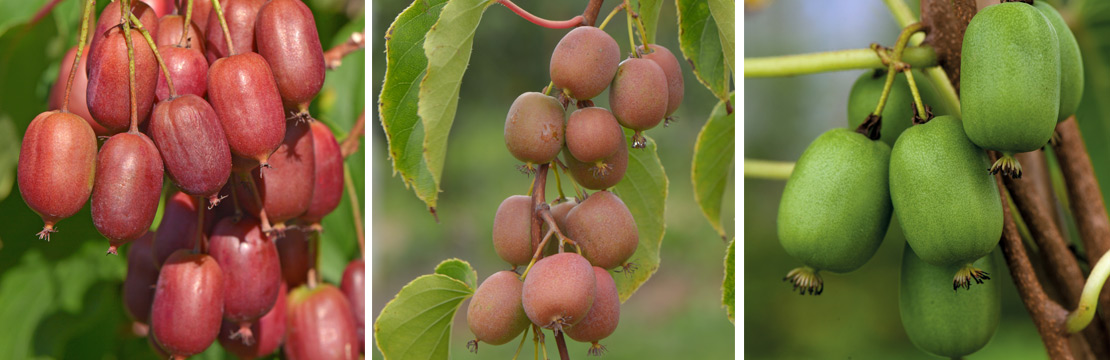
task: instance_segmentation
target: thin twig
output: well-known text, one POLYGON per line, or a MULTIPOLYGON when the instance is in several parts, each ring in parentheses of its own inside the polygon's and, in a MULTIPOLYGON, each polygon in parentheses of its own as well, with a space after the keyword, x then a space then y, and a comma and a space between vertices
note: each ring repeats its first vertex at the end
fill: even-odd
POLYGON ((365 252, 364 247, 364 239, 363 218, 361 214, 359 203, 359 196, 355 187, 349 166, 345 161, 344 164, 344 181, 348 198, 351 203, 352 214, 356 231, 360 257, 365 252))
POLYGON ((354 52, 365 48, 365 36, 363 32, 355 32, 350 35, 347 41, 332 48, 327 50, 324 54, 324 61, 327 69, 332 70, 340 66, 344 57, 354 52))
POLYGON ((359 138, 364 135, 364 112, 361 112, 358 119, 351 129, 341 145, 340 144, 341 153, 344 158, 348 157, 358 151, 360 143, 359 138))
POLYGON ((601 9, 604 0, 590 0, 587 6, 582 15, 584 22, 587 26, 593 26, 596 22, 597 17, 601 9))
POLYGON ((576 27, 585 24, 583 16, 576 16, 570 19, 561 21, 555 21, 541 18, 530 13, 521 8, 510 0, 498 0, 499 3, 508 8, 522 18, 537 25, 547 28, 556 29, 563 29, 576 27))

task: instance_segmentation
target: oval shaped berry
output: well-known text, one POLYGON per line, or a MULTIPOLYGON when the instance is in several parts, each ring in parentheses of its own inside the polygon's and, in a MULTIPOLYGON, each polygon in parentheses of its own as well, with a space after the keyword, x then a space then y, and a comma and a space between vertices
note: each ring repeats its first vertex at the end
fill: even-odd
MULTIPOLYGON (((900 72, 896 74, 882 113, 881 140, 893 147, 897 138, 903 131, 911 126, 914 109, 912 93, 904 74, 900 72)), ((866 72, 859 77, 853 85, 848 98, 848 129, 854 129, 864 122, 871 113, 875 110, 885 84, 887 74, 886 70, 875 70, 866 72)), ((923 103, 930 106, 935 116, 946 115, 951 113, 926 75, 921 71, 913 69, 914 79, 923 103)))
POLYGON ((252 344, 254 340, 249 324, 272 310, 282 284, 280 264, 276 246, 261 230, 261 226, 255 219, 245 218, 236 223, 231 219, 223 219, 216 226, 211 235, 208 249, 211 256, 216 259, 224 273, 224 306, 223 317, 240 325, 239 330, 233 338, 239 339, 245 344, 252 344))
POLYGON ((590 195, 587 199, 570 211, 566 218, 567 235, 581 247, 586 258, 594 266, 609 269, 623 265, 635 252, 639 243, 638 229, 635 220, 626 205, 613 193, 606 191, 599 191, 590 195))
MULTIPOLYGON (((91 28, 89 34, 91 38, 89 45, 89 54, 97 53, 94 50, 100 45, 106 35, 112 30, 119 34, 119 28, 121 15, 121 11, 120 7, 122 2, 118 1, 110 1, 97 18, 95 28, 91 28)), ((158 20, 159 16, 148 4, 140 1, 131 1, 131 14, 137 17, 153 38, 157 38, 159 22, 158 20)), ((135 39, 137 45, 146 42, 140 38, 135 39)))
POLYGON ((309 255, 309 246, 308 235, 298 227, 291 227, 286 229, 283 236, 275 240, 275 242, 278 252, 281 266, 282 276, 287 285, 294 288, 306 283, 308 270, 311 266, 312 260, 309 255))
POLYGON ((223 273, 215 259, 208 255, 191 253, 187 250, 179 250, 172 255, 163 266, 158 279, 151 311, 151 330, 161 348, 172 355, 186 357, 201 353, 214 342, 219 332, 223 305, 223 273))
POLYGON ((153 247, 155 265, 160 268, 172 254, 178 250, 190 250, 195 248, 197 240, 198 203, 194 197, 180 191, 175 193, 166 200, 162 218, 158 227, 160 235, 155 239, 153 247))
POLYGON ((344 271, 340 286, 340 288, 350 303, 353 317, 355 322, 360 349, 360 353, 365 350, 364 337, 365 313, 364 314, 365 298, 365 266, 364 261, 360 258, 351 261, 347 266, 344 271))
MULTIPOLYGON (((193 0, 193 8, 192 21, 201 31, 206 31, 209 18, 213 8, 211 0, 193 0)), ((201 40, 204 41, 206 38, 202 36, 201 40)))
POLYGON ((245 53, 214 61, 208 71, 208 98, 224 129, 230 149, 234 154, 266 164, 269 156, 281 144, 285 134, 285 118, 277 88, 272 74, 266 62, 260 55, 253 53, 245 53))
POLYGON ((505 142, 509 151, 515 158, 528 164, 543 164, 551 161, 556 157, 563 146, 564 138, 564 112, 562 107, 555 98, 536 92, 527 92, 517 97, 510 108, 506 119, 504 131, 505 142))
POLYGON ((482 282, 477 289, 467 308, 467 323, 471 332, 475 335, 476 340, 492 345, 499 345, 507 343, 521 334, 531 324, 522 305, 522 295, 523 283, 515 272, 506 270, 497 272, 491 275, 482 282))
POLYGON ((289 295, 288 300, 286 340, 284 346, 285 355, 291 360, 306 359, 357 359, 359 355, 358 350, 358 341, 349 303, 344 295, 331 284, 321 284, 313 289, 302 286, 292 291, 289 295))
POLYGON ((323 217, 335 210, 338 206, 342 197, 344 184, 343 155, 338 143, 328 126, 318 121, 312 121, 310 125, 313 140, 314 168, 314 182, 311 202, 306 212, 299 218, 310 223, 319 223, 323 217))
POLYGON ((166 16, 166 15, 174 12, 176 7, 174 2, 176 0, 140 0, 150 6, 157 16, 161 18, 166 16))
POLYGON ((590 348, 590 354, 599 355, 602 348, 597 342, 611 335, 618 326, 620 313, 620 299, 615 283, 611 276, 605 269, 595 266, 593 270, 596 278, 596 296, 592 307, 582 320, 573 326, 566 329, 566 335, 576 341, 596 344, 590 348))
POLYGON ((275 352, 284 340, 286 318, 287 286, 283 283, 280 288, 275 302, 270 311, 250 325, 250 332, 254 335, 255 341, 250 344, 244 344, 241 339, 233 338, 234 334, 240 330, 240 324, 224 320, 222 323, 218 340, 223 348, 243 359, 262 358, 275 352))
POLYGON ((155 287, 159 274, 158 268, 154 265, 153 245, 156 232, 151 231, 132 243, 128 250, 127 257, 127 272, 123 286, 123 299, 128 315, 134 320, 140 323, 149 324, 151 306, 153 301, 155 287))
POLYGON ((299 0, 270 0, 259 11, 255 27, 255 37, 258 53, 264 57, 271 66, 282 98, 286 108, 307 110, 308 103, 318 94, 324 82, 325 68, 323 52, 314 18, 310 9, 299 0))
POLYGON ((643 45, 637 46, 637 52, 642 53, 642 58, 655 62, 663 71, 667 79, 668 87, 668 95, 666 116, 669 116, 675 112, 680 105, 684 97, 684 81, 681 68, 680 63, 670 50, 658 44, 650 44, 650 53, 643 45))
MULTIPOLYGON (((88 80, 87 71, 88 47, 84 47, 69 94, 68 111, 86 120, 97 136, 106 136, 110 135, 107 129, 97 123, 89 112, 86 99, 88 80)), ((66 95, 66 84, 70 75, 74 58, 76 54, 76 45, 68 51, 59 65, 59 72, 56 82, 52 85, 48 101, 48 109, 60 110, 66 95)))
POLYGON ((616 41, 604 31, 592 26, 579 26, 569 32, 559 41, 552 53, 549 69, 550 76, 556 87, 563 89, 573 98, 579 100, 587 100, 593 98, 609 87, 609 82, 613 79, 620 61, 620 50, 616 41))
POLYGON ((653 61, 640 58, 631 58, 621 62, 612 83, 612 87, 609 92, 609 103, 613 114, 621 125, 639 132, 655 127, 666 116, 667 102, 669 95, 666 75, 660 67, 653 61))
MULTIPOLYGON (((125 39, 120 28, 111 28, 100 42, 99 46, 91 47, 88 62, 88 84, 86 92, 87 104, 91 114, 96 121, 112 133, 126 130, 130 125, 129 62, 125 39)), ((151 112, 155 98, 155 92, 159 70, 154 54, 137 30, 131 29, 135 68, 135 86, 138 122, 145 123, 151 112)))
POLYGON ((561 253, 538 260, 527 275, 522 288, 522 302, 525 312, 532 323, 544 328, 558 330, 572 326, 583 319, 593 304, 596 293, 596 278, 588 261, 577 253, 561 253))
MULTIPOLYGON (((550 212, 554 221, 559 229, 564 235, 567 234, 566 219, 571 210, 579 204, 574 197, 550 205, 550 212)), ((544 250, 543 255, 547 256, 555 254, 558 252, 558 238, 552 238, 548 243, 544 250)), ((541 233, 545 234, 549 230, 545 221, 541 228, 541 233)))
POLYGON ((255 26, 259 11, 267 0, 226 0, 220 2, 224 17, 231 37, 234 53, 229 54, 224 32, 216 12, 210 11, 204 33, 206 37, 205 48, 205 54, 210 64, 214 64, 219 59, 234 55, 257 51, 254 34, 255 26))
MULTIPOLYGON (((207 61, 204 57, 204 36, 197 22, 200 18, 197 13, 196 9, 198 1, 194 0, 194 11, 192 20, 184 43, 181 42, 182 38, 182 34, 185 29, 183 25, 185 18, 181 15, 170 15, 161 17, 158 22, 159 31, 155 40, 155 44, 160 48, 163 46, 177 46, 191 50, 199 53, 207 66, 207 61)), ((165 52, 161 55, 165 58, 165 52)))
POLYGON ((21 197, 28 206, 43 219, 44 227, 38 236, 48 240, 55 224, 79 211, 90 197, 96 172, 97 142, 94 132, 85 120, 74 114, 55 111, 47 111, 36 116, 28 126, 22 141, 17 168, 17 179, 21 197))
MULTIPOLYGON (((163 164, 157 148, 151 140, 141 133, 122 133, 113 136, 106 141, 100 151, 97 162, 96 176, 91 198, 91 210, 94 225, 103 236, 115 242, 126 242, 137 238, 149 231, 159 205, 163 179, 163 164)), ((114 253, 113 248, 108 251, 114 253)))
POLYGON ((566 128, 566 145, 571 154, 578 160, 585 163, 594 163, 609 157, 618 151, 620 147, 624 145, 624 133, 616 119, 607 109, 596 107, 589 107, 576 110, 571 114, 567 121, 566 128))
POLYGON ((575 181, 580 185, 588 189, 595 190, 603 190, 617 185, 622 179, 627 169, 628 159, 628 151, 627 139, 622 135, 621 145, 615 154, 607 158, 600 161, 602 167, 597 163, 585 163, 577 160, 569 152, 569 150, 564 150, 563 157, 564 162, 575 181))
MULTIPOLYGON (((276 225, 300 216, 307 211, 312 201, 315 181, 315 160, 313 152, 313 138, 307 123, 289 122, 284 141, 269 159, 270 168, 257 168, 252 171, 252 178, 256 185, 262 203, 270 223, 276 225)), ((258 217, 260 213, 258 203, 248 188, 240 187, 242 191, 240 204, 251 213, 258 217)))
POLYGON ((531 239, 531 228, 532 210, 531 197, 523 195, 512 195, 501 202, 494 216, 492 232, 492 239, 495 252, 505 261, 514 266, 526 265, 532 260, 533 250, 531 239))
POLYGON ((1046 1, 1034 2, 1034 7, 1042 13, 1052 26, 1057 37, 1061 64, 1060 81, 1060 105, 1056 122, 1062 122, 1075 113, 1082 97, 1084 86, 1084 71, 1081 53, 1076 38, 1061 15, 1046 1))
POLYGON ((209 104, 201 98, 191 93, 158 104, 155 109, 149 130, 161 154, 167 173, 183 192, 191 195, 209 198, 213 206, 219 202, 218 194, 230 175, 231 169, 231 156, 223 130, 215 112, 209 104))
MULTIPOLYGON (((179 96, 191 94, 202 97, 207 95, 207 80, 208 64, 201 53, 192 50, 171 45, 161 45, 159 50, 173 83, 175 90, 179 96)), ((159 67, 155 95, 159 102, 169 99, 171 94, 164 74, 159 67)))

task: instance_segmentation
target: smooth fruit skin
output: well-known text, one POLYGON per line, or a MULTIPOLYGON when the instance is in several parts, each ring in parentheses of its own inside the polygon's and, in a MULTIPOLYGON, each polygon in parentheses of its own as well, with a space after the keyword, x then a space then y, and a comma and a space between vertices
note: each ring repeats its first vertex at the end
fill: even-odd
POLYGON ((536 92, 527 92, 517 97, 510 108, 506 119, 504 131, 505 143, 510 153, 520 161, 533 164, 540 164, 552 161, 558 154, 564 143, 564 110, 555 98, 536 92))
POLYGON ((583 319, 593 304, 596 294, 596 279, 592 267, 586 259, 575 253, 564 252, 541 259, 535 263, 525 279, 522 290, 522 303, 526 314, 533 324, 550 329, 560 329, 572 326, 583 319))
POLYGON ((196 232, 198 216, 197 211, 198 204, 195 198, 183 192, 176 192, 166 200, 162 218, 158 227, 159 235, 154 242, 153 249, 155 265, 160 268, 172 254, 178 250, 191 250, 196 246, 197 236, 196 232))
POLYGON ((235 52, 234 54, 229 54, 225 36, 216 12, 210 11, 205 30, 206 41, 205 46, 205 54, 210 64, 214 64, 218 59, 249 52, 257 52, 254 31, 259 11, 267 0, 224 0, 220 2, 228 29, 231 37, 235 52))
MULTIPOLYGON (((889 145, 893 146, 898 136, 904 131, 911 126, 914 112, 913 97, 907 81, 905 75, 900 72, 895 76, 894 82, 890 91, 882 113, 881 140, 889 145)), ((887 74, 885 70, 879 71, 868 71, 860 75, 852 87, 848 99, 848 129, 856 129, 874 111, 885 84, 887 74)), ((923 103, 931 107, 934 115, 939 116, 946 115, 951 113, 940 97, 932 83, 924 73, 916 69, 912 71, 923 103)))
POLYGON ((357 359, 359 355, 357 334, 349 303, 341 291, 329 284, 321 284, 313 289, 302 286, 289 293, 287 314, 286 337, 284 348, 285 355, 289 360, 308 359, 357 359))
POLYGON ((999 193, 995 179, 984 171, 990 164, 987 154, 964 136, 960 120, 951 116, 943 116, 906 130, 896 143, 890 157, 890 196, 906 240, 920 258, 933 265, 964 265, 984 256, 997 246, 1003 227, 1003 212, 999 193))
POLYGON ((324 82, 325 68, 323 52, 313 15, 310 9, 299 0, 271 0, 264 5, 259 12, 255 27, 255 38, 258 51, 270 64, 277 82, 279 90, 286 108, 294 109, 300 106, 306 106, 319 92, 324 82))
POLYGON ((484 280, 479 286, 469 304, 467 310, 467 324, 477 340, 492 345, 501 345, 507 343, 518 336, 531 324, 522 305, 522 293, 523 283, 515 272, 506 270, 494 273, 484 280))
POLYGON ((558 43, 552 53, 549 68, 549 74, 556 87, 566 90, 572 98, 579 100, 587 100, 596 96, 606 89, 616 73, 620 57, 620 50, 618 44, 610 35, 595 27, 581 26, 575 28, 566 34, 558 43))
POLYGON ((1057 36, 1059 46, 1061 66, 1060 99, 1060 106, 1057 119, 1058 122, 1064 121, 1076 112, 1083 94, 1084 84, 1084 69, 1080 50, 1074 35, 1063 18, 1051 5, 1043 1, 1034 2, 1034 7, 1042 13, 1052 26, 1057 36))
POLYGON ((123 286, 123 299, 128 315, 134 320, 141 323, 149 324, 149 318, 159 272, 154 263, 153 246, 155 232, 151 231, 132 243, 127 253, 127 272, 123 286))
POLYGON ((57 222, 78 212, 88 200, 92 191, 96 171, 97 151, 97 142, 94 132, 85 120, 74 114, 55 111, 47 111, 36 116, 29 125, 22 140, 17 169, 17 179, 21 197, 31 209, 43 219, 46 230, 51 230, 57 222))
POLYGON ((892 208, 888 186, 888 164, 890 160, 890 147, 881 141, 874 141, 849 129, 834 129, 826 132, 813 141, 801 156, 785 186, 780 203, 777 223, 780 242, 788 254, 812 268, 840 273, 850 272, 862 266, 873 256, 884 238, 891 216, 892 208))
MULTIPOLYGON (((251 176, 256 185, 264 208, 271 224, 278 224, 302 215, 307 211, 312 201, 315 184, 315 158, 313 152, 313 137, 307 123, 289 122, 284 141, 269 159, 272 168, 255 168, 251 176)), ((240 204, 252 214, 259 215, 258 204, 248 188, 241 187, 240 204)))
POLYGON ((643 45, 637 46, 637 51, 642 54, 642 58, 655 62, 664 72, 666 76, 668 85, 668 96, 666 116, 669 116, 675 112, 680 105, 684 97, 684 81, 679 61, 668 48, 655 44, 650 44, 651 52, 647 53, 643 45))
POLYGON ((303 284, 307 281, 307 272, 311 265, 311 260, 309 256, 309 242, 306 233, 297 227, 286 229, 283 237, 275 240, 278 251, 281 266, 282 276, 287 285, 294 288, 303 284))
POLYGON ((269 312, 276 300, 282 283, 280 263, 275 245, 262 231, 258 221, 246 217, 237 223, 230 219, 223 219, 215 227, 209 240, 209 254, 216 259, 224 273, 224 318, 244 325, 259 318, 269 312))
POLYGON ((284 137, 286 121, 277 88, 267 62, 257 53, 245 53, 217 60, 211 64, 208 74, 208 95, 209 101, 218 116, 226 134, 231 151, 236 155, 266 163, 269 156, 281 144, 284 137))
MULTIPOLYGON (((951 291, 951 278, 960 266, 937 266, 929 264, 915 255, 911 247, 907 245, 904 250, 902 259, 899 304, 902 323, 908 337, 918 348, 935 355, 951 358, 959 358, 977 351, 985 346, 993 336, 999 324, 1001 305, 1001 285, 999 281, 989 281, 964 291, 951 291)), ((997 268, 995 257, 992 252, 973 262, 976 267, 993 274, 997 268)))
POLYGON ((216 338, 219 332, 223 305, 223 272, 215 259, 210 256, 202 254, 193 254, 188 250, 179 250, 170 257, 162 268, 157 283, 151 313, 151 329, 161 348, 174 355, 187 357, 204 351, 216 338))
POLYGON ((237 338, 233 339, 232 335, 240 329, 240 324, 224 320, 222 323, 218 340, 223 348, 242 359, 248 359, 261 358, 271 354, 283 343, 286 320, 287 287, 283 282, 274 305, 270 311, 250 325, 250 329, 255 341, 248 345, 243 344, 242 340, 237 338))
POLYGON ((204 57, 204 36, 196 20, 200 19, 195 8, 198 1, 194 0, 194 14, 190 25, 188 29, 188 35, 185 43, 180 43, 183 29, 184 15, 172 15, 164 16, 159 19, 159 29, 158 36, 154 38, 156 46, 175 46, 179 45, 184 48, 200 53, 202 59, 208 62, 204 57))
POLYGON ((608 158, 601 161, 609 166, 607 174, 601 174, 594 171, 596 165, 593 163, 585 163, 577 160, 568 150, 564 150, 562 157, 572 176, 579 185, 591 190, 603 190, 617 185, 622 179, 627 169, 628 159, 628 151, 627 138, 622 136, 622 140, 621 145, 616 153, 608 158))
POLYGON ((216 196, 231 174, 231 157, 224 132, 215 112, 209 104, 193 93, 158 103, 154 111, 149 130, 162 155, 167 173, 183 192, 188 194, 208 198, 216 196))
MULTIPOLYGON (((88 78, 86 70, 88 47, 86 46, 80 59, 69 95, 68 111, 86 120, 97 136, 109 136, 109 131, 94 120, 87 107, 86 97, 88 78)), ((48 101, 48 109, 59 110, 64 102, 66 82, 69 78, 74 58, 76 54, 76 45, 68 51, 59 64, 59 72, 56 82, 52 85, 48 101)))
MULTIPOLYGON (((95 54, 94 49, 98 48, 105 37, 113 28, 118 33, 118 26, 120 23, 121 11, 120 12, 121 1, 110 1, 101 12, 96 21, 95 28, 89 28, 91 38, 88 49, 90 54, 95 54)), ((158 36, 159 18, 158 14, 147 4, 141 1, 131 1, 131 13, 137 17, 153 38, 157 39, 158 36)), ((140 38, 135 38, 136 44, 147 44, 140 38)))
POLYGON ((103 236, 113 241, 128 241, 138 238, 148 231, 156 214, 162 190, 164 168, 161 157, 155 144, 146 136, 140 133, 120 133, 106 140, 98 156, 95 181, 91 198, 91 210, 94 225, 103 236))
POLYGON ((359 339, 360 353, 364 352, 364 335, 365 315, 364 311, 365 303, 365 264, 362 258, 351 261, 344 270, 340 286, 341 290, 347 298, 351 307, 352 315, 356 325, 357 335, 359 339))
POLYGON ((614 194, 608 191, 597 191, 570 211, 566 218, 566 234, 582 247, 585 257, 593 266, 609 269, 623 265, 637 250, 639 237, 635 220, 626 205, 614 194))
POLYGON ((570 115, 566 125, 566 144, 569 151, 577 160, 587 163, 595 162, 609 157, 618 151, 623 144, 623 129, 609 110, 597 107, 590 107, 577 110, 570 115))
POLYGON ((611 335, 618 326, 620 313, 620 299, 615 283, 611 275, 605 269, 595 266, 593 269, 595 274, 597 290, 595 300, 590 310, 582 321, 567 329, 566 333, 571 339, 581 342, 597 342, 611 335))
POLYGON ((492 238, 495 252, 505 261, 511 265, 516 266, 527 265, 531 260, 533 255, 533 249, 531 241, 531 221, 533 212, 531 202, 531 197, 523 195, 513 195, 502 201, 495 214, 493 223, 492 238))
POLYGON ((310 125, 313 141, 313 153, 315 158, 314 171, 314 183, 311 202, 306 212, 299 218, 310 223, 319 223, 328 214, 335 210, 339 205, 343 192, 344 181, 343 162, 343 155, 338 143, 328 126, 318 121, 312 121, 310 125))
MULTIPOLYGON (((170 74, 175 90, 179 96, 190 94, 202 97, 207 95, 207 80, 208 64, 201 53, 193 50, 170 45, 159 46, 159 51, 170 74)), ((171 96, 167 82, 159 66, 159 74, 155 91, 156 99, 160 102, 167 100, 171 96)))
MULTIPOLYGON (((125 131, 130 125, 129 63, 125 39, 120 28, 111 28, 100 42, 99 46, 91 47, 88 63, 88 84, 86 92, 87 105, 93 118, 101 125, 113 133, 125 131)), ((160 72, 153 52, 144 40, 138 30, 131 29, 131 34, 135 64, 135 86, 138 122, 142 124, 148 119, 154 103, 157 78, 160 72)))
POLYGON ((668 96, 668 82, 664 71, 653 61, 640 58, 632 58, 621 62, 614 78, 609 93, 609 104, 613 114, 621 125, 627 128, 639 131, 647 130, 656 126, 666 117, 668 96))
POLYGON ((1045 145, 1054 131, 1060 108, 1061 62, 1059 41, 1047 19, 1033 7, 1025 3, 1014 2, 988 6, 974 16, 964 35, 961 69, 961 102, 964 130, 970 140, 981 148, 1011 153, 1032 151, 1045 145))
MULTIPOLYGON (((197 25, 198 29, 206 31, 209 18, 213 8, 212 0, 193 0, 193 15, 192 22, 197 25)), ((225 1, 221 1, 220 4, 223 5, 225 1)), ((200 40, 205 41, 204 36, 200 40)))

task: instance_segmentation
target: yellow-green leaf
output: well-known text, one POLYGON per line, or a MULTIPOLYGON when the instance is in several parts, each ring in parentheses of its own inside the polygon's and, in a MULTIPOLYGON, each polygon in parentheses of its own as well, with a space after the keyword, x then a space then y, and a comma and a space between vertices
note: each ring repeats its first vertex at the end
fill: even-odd
MULTIPOLYGON (((727 236, 721 222, 721 213, 722 199, 728 184, 728 180, 734 160, 734 147, 735 113, 729 111, 728 106, 725 101, 721 101, 715 107, 699 134, 695 144, 691 175, 695 198, 705 216, 713 227, 724 240, 727 236)), ((734 100, 734 93, 730 98, 730 102, 734 100)))
POLYGON ((725 60, 731 73, 735 74, 735 63, 734 59, 735 39, 734 33, 735 29, 735 0, 709 0, 708 5, 713 18, 716 23, 725 60))
POLYGON ((466 262, 455 259, 443 261, 437 268, 437 273, 420 276, 408 284, 383 308, 374 325, 374 336, 377 346, 384 358, 389 360, 430 359, 448 359, 450 355, 449 345, 453 318, 464 300, 472 296, 475 289, 462 280, 452 276, 475 271, 466 262), (438 273, 440 269, 449 269, 450 275, 438 273))
MULTIPOLYGON (((636 266, 631 272, 621 268, 611 271, 617 286, 621 301, 625 301, 645 282, 657 271, 660 261, 660 249, 665 229, 665 206, 668 189, 668 180, 657 153, 657 146, 654 140, 648 137, 647 147, 640 149, 629 149, 629 160, 624 179, 612 190, 618 195, 630 210, 637 224, 639 235, 639 242, 637 250, 628 261, 636 266)), ((626 131, 626 136, 631 135, 631 131, 626 131)))
POLYGON ((711 91, 719 100, 726 100, 730 91, 730 75, 723 51, 719 31, 716 23, 710 12, 709 6, 706 0, 676 0, 678 17, 680 47, 684 57, 692 66, 697 79, 711 91))

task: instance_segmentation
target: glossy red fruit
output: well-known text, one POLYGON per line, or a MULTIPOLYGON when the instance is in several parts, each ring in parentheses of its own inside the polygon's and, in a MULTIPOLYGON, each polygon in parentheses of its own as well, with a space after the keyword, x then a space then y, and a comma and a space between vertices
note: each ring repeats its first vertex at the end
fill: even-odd
MULTIPOLYGON (((89 79, 86 95, 88 107, 93 118, 111 132, 125 131, 130 124, 129 63, 125 39, 120 28, 111 28, 98 47, 94 47, 90 50, 88 63, 89 79)), ((135 86, 138 121, 144 124, 149 117, 155 98, 155 92, 159 70, 153 52, 137 31, 133 29, 131 33, 135 63, 135 86)))
POLYGON ((566 145, 568 150, 577 160, 587 163, 594 163, 614 155, 624 143, 624 134, 620 125, 609 110, 597 107, 589 107, 576 110, 571 114, 567 121, 566 130, 566 145))
POLYGON ((48 240, 55 224, 79 211, 88 200, 92 191, 97 157, 97 142, 94 132, 85 120, 74 114, 50 111, 39 114, 31 121, 23 138, 18 161, 17 179, 21 196, 28 206, 44 220, 44 230, 37 235, 48 240))
POLYGON ((127 257, 127 272, 123 286, 123 299, 128 315, 134 320, 141 323, 149 324, 150 310, 154 295, 154 286, 158 280, 159 270, 154 266, 153 246, 155 232, 151 231, 132 243, 128 250, 127 257))
POLYGON ((223 305, 223 272, 215 259, 210 256, 202 254, 193 254, 187 250, 179 250, 170 257, 162 268, 158 278, 151 313, 151 330, 162 349, 175 356, 188 357, 204 351, 214 342, 219 332, 223 305))
MULTIPOLYGON (((91 38, 89 46, 89 53, 93 54, 109 30, 114 29, 118 32, 121 16, 120 5, 122 1, 112 1, 103 9, 96 21, 95 28, 89 28, 91 38)), ((131 13, 137 17, 153 38, 157 38, 158 28, 159 24, 158 15, 149 5, 140 1, 132 1, 131 6, 131 13)), ((135 39, 136 43, 146 44, 140 37, 135 39)))
MULTIPOLYGON (((207 78, 208 64, 201 53, 192 50, 171 45, 158 46, 160 53, 173 81, 174 89, 179 96, 190 94, 202 97, 207 95, 207 78)), ((160 67, 155 94, 157 101, 161 102, 171 98, 168 83, 160 67)))
POLYGON ((666 115, 668 107, 667 103, 669 95, 667 78, 661 67, 653 61, 640 58, 632 58, 621 62, 609 91, 609 103, 613 114, 621 125, 639 132, 655 127, 666 115))
POLYGON ((360 258, 351 261, 345 269, 343 275, 340 286, 342 291, 351 305, 352 315, 355 322, 359 344, 359 352, 361 353, 365 350, 364 337, 365 313, 364 314, 365 298, 365 266, 364 261, 360 258))
MULTIPOLYGON (((205 60, 207 66, 207 61, 204 57, 204 38, 200 28, 197 23, 198 18, 195 9, 185 42, 181 44, 184 20, 184 15, 172 15, 164 16, 159 19, 159 31, 155 40, 156 46, 180 46, 200 53, 201 58, 205 60)), ((194 8, 198 1, 194 0, 194 8)), ((161 55, 165 58, 165 52, 161 55)))
POLYGON ((155 336, 153 332, 148 332, 146 337, 149 346, 154 353, 158 355, 159 358, 164 359, 169 359, 171 355, 166 350, 162 348, 155 336))
POLYGON ((311 260, 309 250, 309 243, 307 234, 299 228, 289 228, 284 232, 284 236, 275 241, 278 251, 281 264, 282 275, 285 283, 290 287, 294 288, 306 283, 307 279, 307 272, 311 265, 311 260))
MULTIPOLYGON (((594 302, 590 310, 582 320, 573 326, 566 329, 566 333, 570 338, 580 342, 587 342, 596 343, 612 334, 615 330, 619 322, 620 308, 620 299, 615 283, 610 273, 599 267, 594 267, 597 291, 594 302)), ((594 354, 594 348, 591 348, 591 354, 594 354)), ((600 345, 595 348, 600 351, 600 345)))
POLYGON ((279 90, 286 108, 291 109, 307 108, 308 104, 319 92, 324 82, 325 70, 323 52, 313 15, 310 9, 299 0, 271 0, 264 5, 259 12, 255 27, 255 36, 258 53, 262 55, 271 66, 277 82, 279 90))
POLYGON ((251 323, 250 329, 256 340, 251 345, 246 345, 239 339, 231 337, 241 328, 239 324, 227 321, 223 321, 218 339, 223 348, 243 359, 261 358, 271 354, 283 343, 286 323, 287 301, 287 287, 283 282, 274 305, 271 310, 262 317, 251 323))
POLYGON ((294 289, 289 295, 287 307, 286 340, 284 346, 284 352, 289 360, 308 359, 357 359, 359 355, 357 333, 348 301, 341 291, 328 284, 321 284, 312 290, 304 286, 294 289))
MULTIPOLYGON (((89 112, 86 100, 86 94, 88 82, 88 78, 86 70, 88 47, 86 46, 79 61, 78 68, 73 80, 69 95, 68 111, 86 120, 97 136, 106 136, 110 135, 107 129, 97 123, 89 112)), ((69 78, 74 58, 76 54, 76 46, 68 51, 59 65, 59 71, 58 78, 52 86, 48 100, 48 108, 54 110, 60 109, 64 101, 66 84, 69 78)))
POLYGON ((226 182, 231 172, 231 156, 222 127, 212 107, 199 96, 188 94, 157 104, 152 117, 150 131, 165 163, 166 172, 182 191, 188 194, 208 198, 210 204, 217 204, 219 200, 219 192, 226 182))
POLYGON ((275 245, 262 231, 259 222, 250 218, 245 218, 236 223, 229 219, 223 219, 216 226, 211 235, 208 249, 211 256, 217 260, 224 272, 224 319, 240 324, 239 330, 234 337, 246 344, 253 344, 254 337, 250 329, 250 323, 260 318, 272 309, 276 300, 282 283, 280 263, 275 245))
POLYGON ((140 0, 150 6, 158 17, 163 17, 174 12, 175 8, 174 0, 140 0))
POLYGON ((586 259, 575 253, 565 252, 543 258, 535 263, 525 279, 522 290, 522 302, 525 312, 532 323, 544 328, 558 330, 572 326, 584 318, 594 301, 596 293, 596 280, 592 268, 586 259))
MULTIPOLYGON (((193 8, 192 21, 201 31, 206 31, 209 18, 213 7, 211 1, 213 0, 193 0, 193 8)), ((181 13, 184 14, 184 4, 181 13)), ((221 0, 221 5, 225 2, 221 0)), ((204 38, 200 39, 204 41, 204 38)))
POLYGON ((314 169, 315 173, 312 199, 307 211, 299 218, 310 223, 319 223, 323 217, 335 210, 339 205, 343 192, 344 181, 343 162, 343 155, 338 143, 328 126, 319 121, 313 121, 310 125, 313 141, 313 152, 315 159, 314 169))
POLYGON ((666 77, 668 86, 668 94, 666 116, 673 114, 680 105, 684 97, 684 82, 680 63, 670 50, 658 44, 650 44, 651 53, 647 52, 643 44, 637 47, 638 52, 642 53, 642 58, 655 62, 663 71, 666 77))
POLYGON ((195 248, 197 239, 196 233, 198 216, 197 209, 198 205, 194 197, 182 192, 177 192, 166 200, 163 216, 158 229, 159 235, 155 240, 153 248, 155 265, 160 268, 171 255, 178 250, 190 250, 195 248))
MULTIPOLYGON (((312 200, 315 181, 315 160, 313 152, 313 138, 307 123, 289 122, 284 141, 268 160, 272 168, 257 168, 251 172, 270 223, 275 225, 300 216, 307 211, 312 200)), ((260 214, 256 201, 247 189, 240 196, 245 209, 255 215, 260 214)))
MULTIPOLYGON (((241 54, 249 52, 257 52, 254 33, 259 11, 267 0, 224 0, 220 2, 228 29, 230 33, 235 53, 229 55, 241 54)), ((210 64, 214 64, 217 59, 224 58, 229 56, 224 33, 215 11, 210 11, 205 30, 206 39, 205 46, 205 54, 210 64)))
POLYGON ((278 148, 285 136, 285 128, 286 122, 277 88, 271 71, 265 60, 257 53, 245 53, 218 60, 212 64, 208 73, 208 95, 209 101, 218 116, 223 127, 232 153, 265 164, 273 151, 278 148))
POLYGON ((109 138, 104 144, 98 156, 95 182, 91 198, 91 206, 93 222, 99 232, 113 243, 113 247, 109 249, 109 253, 115 253, 114 247, 122 243, 138 238, 148 231, 156 214, 161 194, 164 168, 161 157, 154 143, 143 134, 121 133, 109 138))

